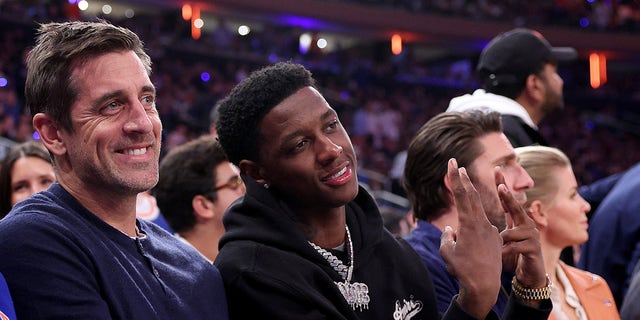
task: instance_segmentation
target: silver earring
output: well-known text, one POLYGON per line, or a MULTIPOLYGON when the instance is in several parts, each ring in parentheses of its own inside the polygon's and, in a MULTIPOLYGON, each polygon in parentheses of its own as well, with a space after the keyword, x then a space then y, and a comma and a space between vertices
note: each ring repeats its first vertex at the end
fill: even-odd
POLYGON ((269 189, 269 185, 270 184, 266 183, 262 186, 266 189, 269 189))

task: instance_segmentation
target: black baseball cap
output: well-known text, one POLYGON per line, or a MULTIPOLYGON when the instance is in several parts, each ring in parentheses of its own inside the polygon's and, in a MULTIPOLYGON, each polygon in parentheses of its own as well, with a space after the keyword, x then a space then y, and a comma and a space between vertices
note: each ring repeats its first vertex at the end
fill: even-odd
POLYGON ((537 31, 524 28, 517 28, 510 31, 502 33, 491 40, 488 45, 484 48, 480 56, 477 68, 477 72, 481 79, 488 86, 496 86, 502 83, 512 83, 523 80, 527 76, 537 71, 536 69, 543 63, 552 61, 557 62, 561 62, 574 60, 577 56, 577 51, 571 47, 552 47, 546 39, 537 31))

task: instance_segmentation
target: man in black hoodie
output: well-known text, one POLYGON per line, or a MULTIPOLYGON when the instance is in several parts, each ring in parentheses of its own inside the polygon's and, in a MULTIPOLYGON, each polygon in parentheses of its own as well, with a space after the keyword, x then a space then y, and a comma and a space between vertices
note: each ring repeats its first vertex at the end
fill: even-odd
MULTIPOLYGON (((433 287, 429 272, 408 244, 395 238, 383 228, 379 211, 373 199, 358 183, 356 173, 357 164, 353 146, 336 113, 316 89, 310 72, 299 64, 279 63, 254 72, 236 87, 220 105, 217 126, 220 141, 230 160, 239 167, 247 188, 246 195, 229 208, 223 220, 227 233, 221 238, 219 255, 214 262, 223 275, 231 319, 439 319, 433 287)), ((497 319, 490 307, 495 303, 500 284, 502 238, 486 218, 479 197, 463 168, 458 168, 454 158, 448 162, 448 177, 453 186, 455 202, 460 212, 459 229, 446 229, 442 239, 442 254, 450 269, 460 282, 460 294, 453 298, 444 319, 497 319)), ((508 319, 546 319, 550 311, 549 288, 541 262, 532 274, 520 275, 524 287, 541 289, 523 289, 525 294, 544 293, 544 299, 532 300, 512 298, 505 314, 508 319)), ((501 196, 509 210, 526 215, 504 187, 501 196)))

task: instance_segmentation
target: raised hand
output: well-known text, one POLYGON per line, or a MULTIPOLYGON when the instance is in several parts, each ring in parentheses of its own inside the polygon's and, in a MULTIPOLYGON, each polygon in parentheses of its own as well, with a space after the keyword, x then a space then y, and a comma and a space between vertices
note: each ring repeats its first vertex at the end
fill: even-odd
POLYGON ((515 272, 516 278, 521 285, 528 288, 538 288, 546 286, 547 279, 541 250, 539 234, 534 221, 529 217, 525 210, 516 200, 504 183, 504 179, 498 167, 496 169, 496 181, 498 181, 498 194, 500 198, 504 209, 507 213, 507 228, 501 234, 503 241, 503 245, 502 252, 505 269, 515 272))
POLYGON ((460 291, 458 302, 465 311, 477 318, 484 318, 495 303, 501 286, 500 279, 502 267, 502 239, 496 227, 492 225, 486 217, 479 195, 469 178, 465 169, 457 167, 456 159, 449 159, 447 177, 453 191, 454 201, 459 217, 459 224, 457 232, 450 227, 446 227, 441 239, 440 252, 447 266, 447 270, 460 281, 460 291))

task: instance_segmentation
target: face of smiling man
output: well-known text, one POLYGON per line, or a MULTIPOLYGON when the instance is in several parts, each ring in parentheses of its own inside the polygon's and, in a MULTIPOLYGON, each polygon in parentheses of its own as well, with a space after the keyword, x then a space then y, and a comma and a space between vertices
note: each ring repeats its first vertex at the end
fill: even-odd
POLYGON ((263 177, 270 185, 287 194, 288 198, 294 205, 314 211, 324 208, 334 208, 342 206, 354 199, 358 191, 356 172, 356 159, 354 149, 348 136, 341 124, 336 113, 316 89, 309 86, 301 89, 280 103, 263 118, 260 125, 260 131, 263 136, 260 146, 260 165, 263 177))
POLYGON ((102 190, 107 192, 129 195, 147 190, 157 184, 162 125, 155 104, 155 89, 142 63, 132 50, 101 55, 77 66, 72 73, 73 82, 78 91, 77 98, 71 109, 73 131, 59 130, 60 139, 64 147, 55 151, 62 159, 60 179, 64 186, 76 190, 102 190))

